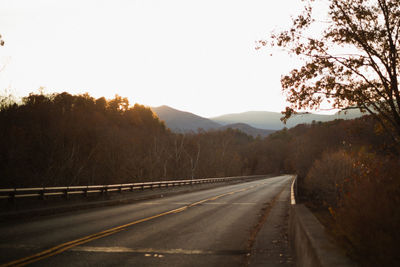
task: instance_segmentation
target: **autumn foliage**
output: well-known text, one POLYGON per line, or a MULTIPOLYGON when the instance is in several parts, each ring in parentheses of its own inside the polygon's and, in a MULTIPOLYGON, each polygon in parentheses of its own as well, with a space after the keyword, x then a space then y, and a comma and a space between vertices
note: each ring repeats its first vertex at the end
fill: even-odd
MULTIPOLYGON (((294 18, 292 26, 287 30, 271 35, 271 44, 283 48, 291 54, 299 57, 303 63, 301 67, 293 69, 289 74, 282 77, 281 81, 283 90, 290 105, 285 111, 286 119, 299 110, 319 109, 323 105, 339 109, 358 108, 362 111, 367 111, 387 130, 392 132, 395 139, 400 140, 400 92, 398 82, 398 77, 400 62, 399 52, 400 48, 400 26, 398 19, 400 12, 400 5, 398 0, 334 0, 324 1, 306 0, 304 10, 301 14, 294 18), (318 18, 318 4, 329 7, 324 18, 318 18)), ((261 41, 260 46, 266 46, 266 42, 261 41)))
POLYGON ((400 164, 399 159, 385 156, 378 156, 372 153, 361 152, 353 156, 354 162, 354 168, 358 171, 348 176, 338 187, 343 190, 343 195, 338 199, 337 208, 331 211, 335 223, 334 230, 338 238, 342 239, 344 245, 349 253, 359 262, 364 266, 399 266, 400 262, 400 257, 398 253, 398 244, 400 240, 400 234, 398 230, 400 223, 400 212, 399 208, 400 202, 400 176, 398 172, 400 164))
POLYGON ((400 224, 400 173, 398 172, 400 164, 398 147, 388 133, 382 130, 379 123, 372 116, 366 116, 353 120, 339 120, 323 123, 302 124, 290 129, 285 129, 274 133, 258 143, 254 144, 253 153, 250 158, 253 166, 265 173, 298 173, 298 185, 299 201, 307 204, 318 216, 337 240, 346 250, 349 256, 362 266, 398 266, 400 262, 397 250, 400 239, 397 228, 400 224))
POLYGON ((281 81, 283 90, 290 104, 284 113, 286 120, 299 111, 317 110, 324 107, 342 109, 350 109, 357 108, 368 112, 375 122, 368 117, 350 122, 337 122, 313 126, 309 129, 291 129, 292 134, 299 130, 303 131, 292 137, 291 145, 293 146, 284 166, 299 174, 299 182, 302 199, 317 212, 329 211, 328 225, 353 258, 363 266, 400 266, 398 250, 400 239, 398 228, 400 224, 399 200, 400 192, 399 156, 400 138, 400 97, 399 82, 400 60, 400 4, 398 0, 330 0, 326 1, 304 0, 305 6, 303 12, 294 18, 290 28, 272 35, 269 42, 259 41, 260 48, 269 44, 282 48, 302 61, 301 65, 282 77, 281 81), (322 13, 316 12, 322 5, 327 8, 326 17, 317 17, 322 13))
POLYGON ((349 256, 362 266, 398 266, 400 262, 397 249, 400 238, 398 227, 400 223, 400 177, 399 168, 400 164, 398 147, 386 132, 382 131, 377 122, 371 117, 366 116, 358 119, 345 121, 335 121, 324 123, 316 123, 309 125, 300 125, 291 129, 277 132, 265 140, 264 145, 269 149, 269 159, 277 161, 285 172, 298 173, 299 193, 299 199, 312 209, 346 250, 349 256))

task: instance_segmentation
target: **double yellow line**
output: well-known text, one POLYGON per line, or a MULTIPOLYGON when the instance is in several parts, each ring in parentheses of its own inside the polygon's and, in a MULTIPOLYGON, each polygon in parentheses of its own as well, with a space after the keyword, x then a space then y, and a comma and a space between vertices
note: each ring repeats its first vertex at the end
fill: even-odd
POLYGON ((136 224, 148 221, 156 218, 175 213, 181 212, 187 209, 201 204, 205 202, 215 200, 225 196, 245 191, 258 185, 254 185, 249 187, 219 195, 196 202, 190 204, 182 207, 161 213, 145 218, 141 219, 119 226, 112 228, 90 235, 71 241, 58 245, 38 253, 10 262, 0 265, 0 267, 13 266, 24 266, 47 258, 61 253, 73 247, 98 239, 117 233, 127 228, 136 224))

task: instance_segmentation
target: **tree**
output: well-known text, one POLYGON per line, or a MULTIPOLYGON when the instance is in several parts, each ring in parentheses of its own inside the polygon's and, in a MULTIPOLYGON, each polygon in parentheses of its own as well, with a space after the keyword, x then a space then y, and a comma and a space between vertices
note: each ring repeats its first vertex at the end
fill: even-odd
MULTIPOLYGON (((286 49, 292 54, 298 55, 304 62, 300 68, 296 68, 281 79, 283 90, 290 104, 284 113, 286 119, 300 110, 316 110, 320 108, 322 103, 329 103, 332 108, 342 109, 359 108, 362 112, 366 111, 373 115, 386 130, 393 133, 393 137, 400 142, 400 105, 399 80, 400 65, 399 61, 400 43, 400 0, 328 0, 329 6, 326 22, 320 20, 314 10, 319 1, 311 0, 304 0, 307 2, 304 11, 294 19, 290 29, 271 36, 271 44, 286 49), (317 26, 322 31, 316 35, 317 26)), ((268 45, 267 41, 260 41, 260 45, 268 45)))
POLYGON ((4 42, 5 43, 3 39, 2 40, 2 35, 0 35, 0 46, 4 46, 4 42))

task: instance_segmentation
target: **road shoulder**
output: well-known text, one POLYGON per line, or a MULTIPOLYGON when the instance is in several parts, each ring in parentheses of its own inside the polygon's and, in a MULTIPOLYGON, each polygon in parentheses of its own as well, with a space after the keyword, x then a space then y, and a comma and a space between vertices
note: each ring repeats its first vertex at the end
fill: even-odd
POLYGON ((248 266, 254 267, 261 266, 294 266, 294 261, 293 254, 290 247, 288 237, 288 223, 290 203, 290 186, 289 183, 271 203, 266 203, 266 207, 264 212, 268 212, 265 222, 260 229, 257 235, 251 250, 251 254, 249 257, 248 266))

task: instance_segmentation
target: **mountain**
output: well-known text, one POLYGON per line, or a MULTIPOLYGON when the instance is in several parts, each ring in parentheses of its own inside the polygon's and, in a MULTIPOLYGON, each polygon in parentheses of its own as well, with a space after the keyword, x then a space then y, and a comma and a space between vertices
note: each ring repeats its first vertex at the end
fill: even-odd
POLYGON ((210 119, 220 124, 225 125, 237 123, 244 123, 256 128, 265 129, 272 129, 277 130, 282 128, 282 124, 280 121, 282 114, 274 112, 260 111, 249 111, 249 112, 229 114, 224 115, 212 118, 210 119))
POLYGON ((245 133, 254 137, 260 136, 261 137, 265 137, 274 132, 275 132, 275 130, 271 130, 255 128, 247 124, 243 123, 233 123, 235 124, 230 124, 220 127, 219 130, 223 130, 231 128, 232 129, 236 129, 241 131, 245 133))
POLYGON ((337 119, 352 119, 364 115, 357 110, 350 110, 346 112, 339 112, 332 115, 325 115, 308 113, 306 114, 299 114, 294 116, 288 120, 286 125, 279 119, 284 116, 279 112, 257 111, 252 111, 240 113, 228 114, 212 118, 210 119, 215 122, 224 125, 235 123, 244 123, 254 127, 262 129, 279 130, 285 127, 290 128, 303 123, 312 123, 312 121, 323 121, 321 122, 329 121, 337 119))
POLYGON ((311 123, 314 121, 330 121, 336 119, 352 119, 363 115, 357 110, 350 110, 346 112, 341 112, 331 115, 311 114, 313 113, 301 114, 296 115, 289 119, 285 126, 280 119, 283 115, 277 112, 259 111, 252 111, 232 114, 228 114, 208 119, 188 112, 177 110, 167 106, 160 106, 151 108, 154 113, 156 113, 159 118, 166 123, 166 126, 175 132, 197 132, 198 129, 202 129, 206 131, 214 129, 215 130, 221 129, 222 130, 229 128, 238 129, 250 135, 255 136, 259 135, 263 137, 269 134, 275 130, 279 130, 285 127, 290 128, 303 123, 311 123))
POLYGON ((166 123, 166 126, 175 132, 188 132, 192 131, 196 132, 199 128, 206 130, 216 129, 222 126, 220 124, 209 119, 201 117, 192 113, 177 110, 167 106, 162 106, 156 107, 151 108, 154 113, 156 113, 159 118, 166 123))
POLYGON ((179 132, 183 133, 192 131, 195 132, 199 129, 207 130, 224 130, 230 128, 239 130, 249 135, 256 137, 260 135, 262 138, 275 131, 274 130, 258 129, 244 123, 235 123, 222 126, 222 125, 211 120, 191 113, 178 110, 172 108, 167 106, 160 106, 151 108, 152 110, 160 119, 166 123, 166 126, 175 132, 179 132))

